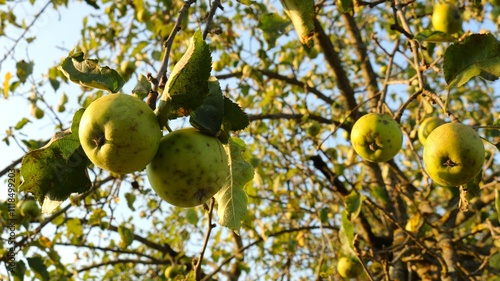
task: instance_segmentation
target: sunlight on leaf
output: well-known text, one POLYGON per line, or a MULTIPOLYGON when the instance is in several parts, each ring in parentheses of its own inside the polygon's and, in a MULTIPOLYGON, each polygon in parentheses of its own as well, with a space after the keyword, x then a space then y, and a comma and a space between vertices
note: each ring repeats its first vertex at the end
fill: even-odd
POLYGON ((339 232, 339 236, 342 247, 342 250, 343 254, 350 256, 356 256, 354 249, 354 226, 350 219, 349 220, 347 210, 343 210, 341 214, 342 216, 342 222, 341 227, 339 232))
POLYGON ((362 197, 359 193, 353 191, 347 196, 344 199, 345 204, 347 213, 347 218, 352 221, 358 216, 361 210, 362 202, 363 198, 362 197))
POLYGON ((241 226, 241 221, 246 214, 248 199, 246 194, 243 188, 245 184, 253 179, 254 174, 254 170, 252 166, 242 158, 242 154, 246 147, 245 143, 241 140, 232 138, 229 143, 229 147, 231 158, 231 162, 230 166, 231 174, 228 185, 222 188, 218 193, 214 195, 218 205, 217 209, 217 213, 219 217, 219 223, 224 226, 238 233, 241 226))
MULTIPOLYGON (((24 181, 19 188, 20 191, 31 192, 40 203, 43 210, 49 210, 44 205, 45 199, 50 199, 51 209, 55 209, 53 205, 61 202, 68 198, 71 193, 81 193, 90 189, 91 185, 87 170, 88 160, 80 145, 77 133, 73 133, 68 130, 64 132, 57 132, 52 138, 47 145, 39 149, 34 150, 25 155, 22 161, 21 172, 24 181)), ((73 120, 79 120, 81 116, 81 111, 78 111, 73 120)))
POLYGON ((315 16, 314 9, 314 0, 280 0, 283 6, 285 12, 290 18, 299 37, 300 42, 305 45, 312 46, 313 42, 314 30, 314 24, 313 20, 315 16))
POLYGON ((497 80, 500 75, 500 44, 494 36, 490 34, 471 34, 462 42, 454 44, 447 48, 444 56, 443 69, 445 79, 449 87, 461 86, 468 82, 473 77, 478 76, 485 80, 492 81, 497 80))
POLYGON ((106 90, 113 93, 117 92, 122 88, 125 83, 124 79, 119 75, 117 71, 106 66, 103 67, 98 64, 98 60, 84 59, 84 53, 76 51, 65 59, 59 67, 63 74, 72 81, 83 86, 106 90))
POLYGON ((208 44, 203 39, 201 31, 197 30, 191 39, 188 48, 186 52, 172 70, 161 97, 156 113, 162 126, 166 124, 167 120, 189 115, 195 109, 201 105, 209 93, 208 80, 211 69, 211 56, 208 44))

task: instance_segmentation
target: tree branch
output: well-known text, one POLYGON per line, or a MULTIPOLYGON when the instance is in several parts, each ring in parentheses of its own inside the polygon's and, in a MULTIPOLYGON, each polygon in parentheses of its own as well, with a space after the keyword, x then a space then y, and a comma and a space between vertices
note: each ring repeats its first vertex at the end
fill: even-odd
POLYGON ((181 26, 182 20, 185 14, 188 10, 191 5, 197 1, 195 0, 189 0, 184 2, 184 4, 180 10, 175 24, 169 36, 163 45, 164 49, 163 58, 159 69, 155 77, 149 77, 153 85, 146 102, 148 106, 154 110, 156 107, 156 102, 159 95, 158 91, 161 85, 162 87, 166 82, 166 74, 169 60, 169 56, 172 46, 174 40, 177 33, 181 30, 181 26))
POLYGON ((304 88, 305 91, 308 91, 314 94, 320 99, 324 101, 329 104, 333 104, 334 100, 327 96, 317 89, 309 85, 308 84, 298 80, 294 77, 290 77, 282 75, 278 73, 264 69, 256 69, 264 75, 269 77, 270 78, 275 79, 286 82, 287 84, 294 85, 299 87, 304 88))
MULTIPOLYGON (((275 114, 249 114, 248 116, 250 121, 267 120, 278 120, 282 119, 295 120, 299 122, 303 119, 304 115, 305 114, 292 114, 282 113, 279 113, 275 114)), ((340 125, 340 123, 333 121, 335 120, 328 119, 317 115, 312 114, 308 115, 309 119, 317 121, 320 123, 327 124, 331 124, 340 125)))
POLYGON ((329 37, 325 32, 319 21, 315 17, 314 21, 315 31, 316 37, 323 51, 323 53, 328 64, 333 70, 337 81, 337 85, 340 92, 346 103, 347 109, 349 111, 353 111, 354 119, 357 119, 357 113, 355 112, 357 103, 354 96, 354 91, 350 84, 347 74, 344 69, 338 53, 336 52, 332 42, 329 37))
MULTIPOLYGON (((375 97, 379 90, 377 82, 377 77, 370 62, 366 46, 361 37, 361 33, 357 25, 353 16, 349 13, 340 13, 344 21, 346 29, 349 34, 355 42, 354 46, 354 50, 359 59, 362 75, 366 82, 367 86, 368 97, 375 97)), ((376 108, 378 101, 377 99, 371 99, 371 108, 376 108)))
POLYGON ((215 199, 213 196, 210 201, 210 205, 207 210, 207 217, 208 215, 207 224, 207 230, 202 248, 199 258, 194 262, 193 261, 194 269, 194 274, 195 280, 200 281, 203 276, 202 277, 201 267, 206 249, 207 248, 210 237, 211 232, 212 230, 216 225, 212 223, 212 219, 213 211, 215 203, 215 199))

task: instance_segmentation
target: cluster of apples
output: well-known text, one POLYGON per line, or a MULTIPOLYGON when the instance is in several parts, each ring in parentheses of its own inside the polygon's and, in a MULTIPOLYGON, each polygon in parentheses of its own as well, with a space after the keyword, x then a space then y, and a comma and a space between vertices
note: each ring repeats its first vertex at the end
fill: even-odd
POLYGON ((78 132, 81 145, 86 155, 95 166, 116 174, 124 174, 146 169, 147 176, 151 185, 155 191, 162 199, 175 206, 182 207, 192 207, 203 204, 217 192, 225 183, 228 177, 228 157, 222 144, 217 138, 204 134, 193 128, 186 128, 174 131, 163 136, 155 112, 141 100, 128 94, 112 94, 98 98, 87 107, 82 116, 78 132))
MULTIPOLYGON (((424 146, 423 159, 426 170, 431 179, 436 183, 443 186, 459 186, 467 183, 480 173, 485 157, 485 151, 481 138, 475 130, 469 126, 459 123, 446 123, 435 116, 424 120, 420 126, 418 132, 419 139, 424 146)), ((358 119, 353 126, 351 134, 351 142, 356 153, 366 160, 372 162, 385 162, 393 158, 402 147, 403 137, 402 131, 398 123, 390 115, 377 113, 369 113, 358 119)))

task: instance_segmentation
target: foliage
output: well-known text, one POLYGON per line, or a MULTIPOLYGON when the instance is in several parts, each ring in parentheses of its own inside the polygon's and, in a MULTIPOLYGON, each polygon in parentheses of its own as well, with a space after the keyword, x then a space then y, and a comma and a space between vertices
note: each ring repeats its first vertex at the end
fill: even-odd
POLYGON ((0 1, 0 41, 10 36, 0 60, 2 104, 23 100, 34 116, 15 116, 2 141, 9 150, 21 148, 26 155, 1 168, 2 185, 17 191, 0 195, 1 276, 42 280, 338 280, 337 263, 343 255, 361 261, 364 273, 357 280, 495 280, 500 274, 500 183, 500 125, 498 83, 500 65, 499 22, 492 5, 484 1, 460 1, 464 25, 458 34, 450 35, 434 31, 431 26, 432 1, 294 1, 226 0, 151 1, 147 0, 74 2, 59 0, 44 3, 34 0, 21 4, 35 11, 31 17, 18 16, 18 1, 0 1), (224 141, 232 162, 231 182, 205 206, 187 209, 171 207, 153 192, 144 171, 119 176, 91 166, 80 150, 75 132, 82 110, 100 96, 119 91, 141 97, 157 114, 166 131, 191 125, 224 141), (422 161, 423 146, 417 138, 420 123, 431 115, 472 126, 485 141, 486 159, 480 174, 465 187, 442 187, 430 181, 422 161), (400 124, 404 137, 402 150, 391 160, 381 163, 364 162, 354 151, 348 137, 355 121, 369 111, 389 114, 400 124), (42 58, 30 55, 43 34, 33 33, 37 22, 46 12, 76 9, 86 4, 94 10, 84 18, 79 41, 45 53, 64 58, 50 66, 41 62, 42 58), (34 196, 43 204, 44 215, 30 219, 12 210, 9 204, 34 196), (14 245, 16 269, 8 271, 12 217, 16 219, 14 245), (50 140, 30 133, 34 125, 39 124, 54 137, 50 140), (293 10, 297 3, 307 6, 307 10, 293 10), (19 42, 26 42, 26 52, 19 51, 19 42))

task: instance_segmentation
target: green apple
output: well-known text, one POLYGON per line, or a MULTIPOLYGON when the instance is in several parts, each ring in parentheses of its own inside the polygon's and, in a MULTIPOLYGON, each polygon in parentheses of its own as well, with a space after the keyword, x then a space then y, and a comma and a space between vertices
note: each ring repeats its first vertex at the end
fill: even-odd
POLYGON ((356 258, 343 256, 339 260, 337 264, 337 271, 341 277, 346 278, 354 278, 358 276, 363 272, 363 268, 361 264, 356 258))
POLYGON ((186 267, 183 265, 170 265, 165 269, 164 274, 168 281, 182 274, 186 271, 186 267))
POLYGON ((118 72, 122 77, 126 81, 128 81, 134 73, 136 71, 137 67, 136 63, 132 61, 123 61, 120 65, 118 72))
POLYGON ((418 131, 418 138, 422 145, 425 145, 426 140, 429 134, 436 128, 441 125, 446 123, 445 121, 437 117, 431 117, 424 119, 424 120, 420 125, 418 131))
POLYGON ((41 215, 41 211, 37 203, 34 199, 27 199, 29 200, 25 200, 21 201, 17 204, 19 209, 20 214, 25 217, 36 218, 40 216, 41 215))
POLYGON ((31 109, 31 115, 37 119, 42 119, 44 116, 44 111, 35 104, 32 104, 31 109))
POLYGON ((221 142, 216 138, 212 136, 204 134, 193 128, 186 128, 169 133, 161 139, 157 154, 148 166, 146 170, 149 181, 152 187, 155 191, 162 199, 175 206, 182 207, 194 207, 202 204, 212 197, 221 187, 225 185, 228 179, 228 158, 225 150, 221 142))
POLYGON ((426 170, 431 179, 436 183, 443 186, 457 186, 465 184, 475 177, 481 171, 485 158, 485 150, 481 139, 477 132, 469 126, 459 123, 448 123, 440 126, 433 130, 427 138, 423 153, 423 159, 426 170))
POLYGON ((462 24, 462 18, 459 10, 457 6, 453 4, 449 3, 445 3, 439 4, 439 3, 434 6, 434 8, 431 20, 433 26, 435 30, 450 34, 456 33, 461 30, 462 24))
POLYGON ((372 162, 385 162, 391 159, 398 153, 402 146, 403 135, 399 125, 396 121, 387 114, 370 113, 363 116, 356 121, 352 129, 350 138, 354 149, 362 158, 372 162))
POLYGON ((143 169, 154 157, 158 148, 161 135, 160 127, 154 112, 142 101, 132 96, 124 94, 111 94, 99 98, 90 104, 83 114, 80 123, 79 136, 82 147, 88 157, 96 166, 117 174, 125 174, 143 169))

